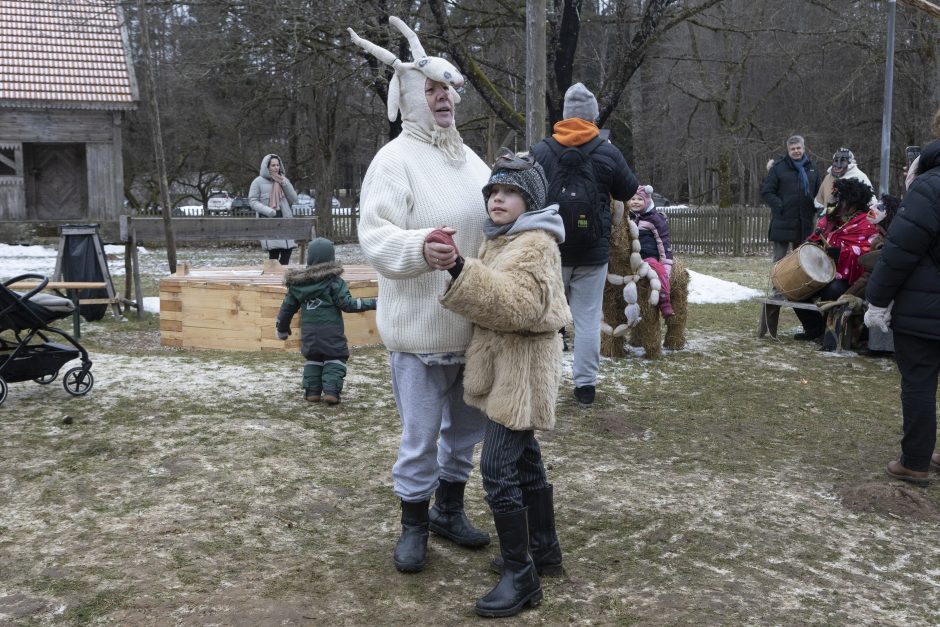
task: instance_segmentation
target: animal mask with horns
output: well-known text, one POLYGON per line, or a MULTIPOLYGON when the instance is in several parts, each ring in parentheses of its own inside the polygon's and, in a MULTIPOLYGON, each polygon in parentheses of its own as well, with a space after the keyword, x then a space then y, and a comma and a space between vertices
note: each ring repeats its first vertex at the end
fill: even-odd
POLYGON ((387 112, 389 121, 395 121, 400 109, 404 128, 440 147, 454 160, 463 160, 463 146, 454 124, 445 130, 436 125, 425 96, 426 78, 446 84, 456 104, 461 101, 457 90, 464 86, 464 78, 452 64, 443 58, 427 55, 415 32, 397 17, 391 16, 388 22, 407 38, 414 61, 404 63, 391 52, 361 37, 351 28, 347 28, 353 43, 395 70, 388 88, 387 112))

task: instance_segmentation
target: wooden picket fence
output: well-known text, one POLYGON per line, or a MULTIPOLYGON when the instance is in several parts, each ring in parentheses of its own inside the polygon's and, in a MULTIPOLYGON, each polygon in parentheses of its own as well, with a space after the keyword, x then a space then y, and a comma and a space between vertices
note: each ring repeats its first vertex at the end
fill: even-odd
MULTIPOLYGON (((694 207, 666 207, 658 209, 669 217, 670 235, 673 249, 676 253, 741 256, 752 255, 770 255, 771 249, 767 236, 770 219, 770 210, 766 207, 734 206, 730 208, 719 208, 715 206, 698 206, 694 207)), ((333 208, 333 232, 329 237, 337 243, 353 243, 358 241, 359 208, 333 208)), ((220 216, 220 218, 254 216, 253 210, 243 213, 237 212, 232 216, 220 216)), ((184 210, 178 217, 203 217, 201 209, 193 215, 184 210)), ((299 216, 312 215, 312 211, 305 213, 301 210, 295 213, 299 216)), ((147 215, 146 211, 138 215, 147 215)))
POLYGON ((767 238, 768 230, 771 215, 768 207, 757 207, 737 206, 726 208, 701 206, 697 207, 667 207, 659 209, 669 217, 670 238, 675 253, 742 256, 749 255, 768 255, 771 251, 771 245, 767 238))

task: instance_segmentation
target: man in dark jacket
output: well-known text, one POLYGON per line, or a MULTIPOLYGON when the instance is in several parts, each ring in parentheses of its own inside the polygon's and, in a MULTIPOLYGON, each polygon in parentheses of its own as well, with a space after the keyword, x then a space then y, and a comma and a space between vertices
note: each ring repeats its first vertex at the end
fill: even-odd
POLYGON ((565 242, 560 245, 563 279, 575 329, 573 371, 575 397, 581 406, 590 406, 594 400, 600 354, 600 329, 603 291, 607 273, 612 216, 610 209, 610 198, 625 201, 634 195, 638 186, 637 180, 622 154, 613 144, 599 136, 600 132, 595 123, 599 114, 598 104, 593 94, 582 83, 576 83, 566 91, 563 111, 564 119, 554 125, 552 136, 543 139, 532 147, 532 153, 545 170, 551 196, 553 180, 561 169, 559 162, 560 155, 566 148, 575 147, 589 155, 596 191, 594 198, 599 208, 584 220, 585 215, 565 217, 565 202, 559 197, 547 197, 548 202, 561 204, 560 214, 565 222, 565 242), (586 224, 594 235, 586 238, 582 230, 586 224), (596 225, 587 224, 596 219, 596 225))
POLYGON ((890 226, 880 259, 870 277, 866 291, 869 306, 864 323, 887 331, 889 323, 893 331, 895 356, 901 379, 901 395, 903 422, 900 459, 887 464, 886 471, 891 477, 918 484, 927 484, 929 467, 940 469, 940 454, 934 452, 937 426, 936 396, 940 366, 940 140, 936 140, 925 148, 920 157, 917 176, 910 185, 899 210, 890 226))
POLYGON ((787 139, 786 146, 788 154, 776 161, 770 169, 762 185, 761 196, 771 210, 772 214, 768 237, 773 246, 773 262, 780 261, 791 248, 796 248, 810 235, 815 224, 815 214, 814 199, 822 181, 815 166, 805 153, 805 143, 803 137, 795 135, 787 139))
MULTIPOLYGON (((773 213, 767 235, 772 245, 772 259, 774 263, 785 257, 791 248, 795 249, 811 234, 816 222, 815 198, 821 183, 821 178, 815 166, 805 153, 805 142, 803 136, 795 135, 787 139, 786 146, 788 154, 782 157, 771 166, 761 188, 762 197, 773 213)), ((799 340, 813 340, 823 335, 818 329, 805 329, 793 337, 799 340)), ((769 315, 778 316, 780 307, 776 307, 769 315)))

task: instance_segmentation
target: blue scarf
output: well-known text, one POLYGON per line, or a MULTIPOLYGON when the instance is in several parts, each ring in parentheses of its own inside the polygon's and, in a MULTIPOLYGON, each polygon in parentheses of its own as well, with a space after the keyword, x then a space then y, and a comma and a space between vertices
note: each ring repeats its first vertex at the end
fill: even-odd
POLYGON ((802 188, 804 193, 807 197, 811 196, 809 182, 805 167, 809 160, 805 153, 800 160, 796 161, 791 158, 790 159, 798 171, 802 188))

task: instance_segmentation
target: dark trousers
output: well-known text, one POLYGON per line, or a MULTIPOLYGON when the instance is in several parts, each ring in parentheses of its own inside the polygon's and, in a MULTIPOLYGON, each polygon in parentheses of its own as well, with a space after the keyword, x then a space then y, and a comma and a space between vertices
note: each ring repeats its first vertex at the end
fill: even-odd
POLYGON ((895 357, 901 378, 901 399, 903 418, 903 427, 901 464, 910 470, 925 471, 929 470, 930 459, 935 447, 937 430, 936 397, 940 367, 940 340, 932 340, 907 334, 894 332, 895 357))
MULTIPOLYGON (((822 313, 815 311, 803 309, 793 309, 802 324, 806 334, 822 336, 825 329, 825 319, 822 313)), ((845 293, 850 284, 844 279, 836 279, 827 284, 822 290, 805 301, 807 302, 814 300, 829 301, 837 299, 845 293)))
POLYGON ((306 390, 318 394, 322 392, 337 394, 342 391, 347 370, 346 364, 349 357, 332 357, 318 353, 305 355, 306 360, 303 372, 303 386, 306 390))
POLYGON ((486 492, 486 500, 494 514, 513 512, 523 508, 522 491, 538 490, 549 486, 541 457, 540 449, 533 430, 515 431, 489 419, 487 426, 481 453, 481 470, 483 486, 486 492))
POLYGON ((268 249, 269 259, 274 259, 278 260, 281 265, 289 265, 289 261, 292 253, 292 249, 288 248, 280 248, 276 249, 268 249))

